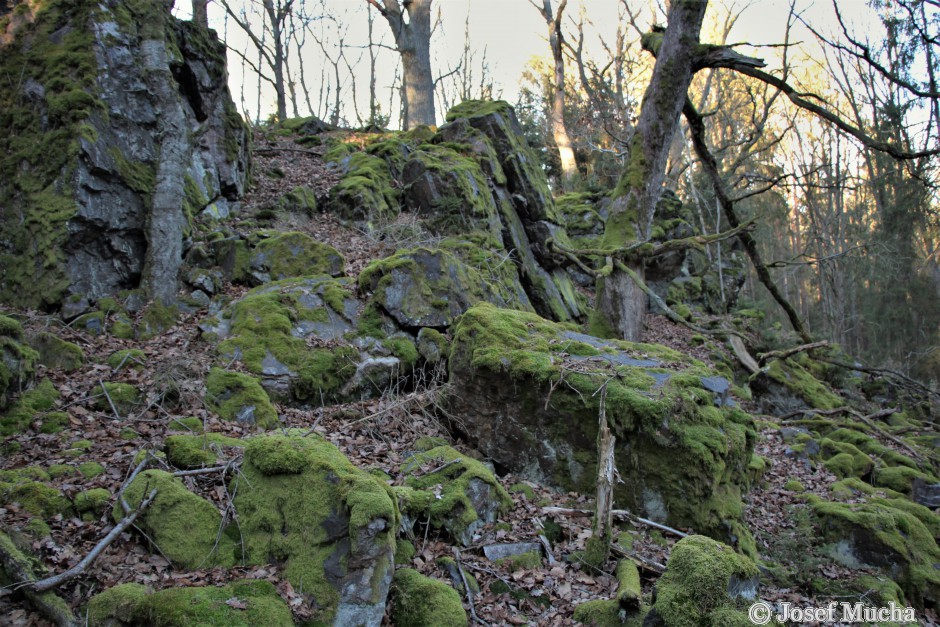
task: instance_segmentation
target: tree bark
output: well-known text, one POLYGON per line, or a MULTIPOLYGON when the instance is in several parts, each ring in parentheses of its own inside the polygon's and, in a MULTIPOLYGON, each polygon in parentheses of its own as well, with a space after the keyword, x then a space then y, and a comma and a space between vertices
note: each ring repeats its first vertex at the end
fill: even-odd
POLYGON ((377 0, 366 0, 373 6, 377 8, 389 24, 395 38, 397 48, 402 58, 404 105, 405 114, 402 125, 406 130, 421 125, 436 125, 436 116, 434 98, 434 84, 430 61, 431 9, 431 0, 405 0, 402 4, 395 0, 384 0, 381 6, 377 0), (407 11, 408 21, 404 19, 403 7, 407 11))
POLYGON ((543 0, 541 11, 549 30, 549 41, 554 63, 554 77, 551 122, 553 136, 558 150, 562 175, 562 189, 567 188, 573 178, 577 173, 577 164, 571 141, 564 118, 565 108, 565 64, 563 50, 565 43, 561 26, 563 14, 567 4, 567 0, 561 0, 557 10, 553 15, 551 0, 543 0))
POLYGON ((264 0, 263 5, 270 22, 273 42, 273 59, 271 64, 274 75, 274 84, 277 101, 277 113, 279 121, 287 119, 287 110, 284 59, 285 54, 283 36, 283 29, 285 17, 289 12, 290 3, 285 7, 275 7, 273 0, 264 0))
POLYGON ((192 15, 193 13, 192 21, 200 27, 208 29, 208 11, 207 13, 208 0, 192 0, 192 15))
MULTIPOLYGON (((608 248, 620 248, 635 240, 649 240, 656 204, 660 196, 668 153, 692 77, 707 0, 685 0, 671 3, 668 15, 668 25, 658 47, 656 64, 643 101, 641 113, 631 145, 627 166, 615 192, 604 234, 603 245, 608 248)), ((644 318, 648 307, 646 295, 629 276, 614 266, 609 275, 598 279, 594 331, 632 341, 641 340, 644 318)), ((631 269, 642 279, 645 275, 643 261, 630 262, 631 269)))

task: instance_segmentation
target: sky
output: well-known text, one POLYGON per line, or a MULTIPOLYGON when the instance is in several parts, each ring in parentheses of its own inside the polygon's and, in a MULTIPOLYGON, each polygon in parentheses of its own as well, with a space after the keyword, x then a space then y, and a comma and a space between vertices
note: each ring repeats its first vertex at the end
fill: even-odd
MULTIPOLYGON (((484 52, 498 95, 511 102, 517 101, 520 77, 532 57, 549 57, 546 23, 529 0, 435 0, 433 7, 440 19, 432 41, 432 62, 436 75, 445 74, 459 62, 465 43, 465 24, 474 55, 477 77, 484 52)), ((333 55, 338 49, 337 24, 342 24, 349 62, 359 61, 350 72, 344 68, 342 100, 346 105, 346 121, 355 124, 355 113, 351 106, 351 76, 355 76, 360 116, 367 107, 369 66, 364 47, 367 41, 367 11, 375 15, 375 34, 388 46, 393 45, 390 28, 364 0, 322 0, 322 4, 306 0, 305 5, 309 13, 327 15, 335 19, 319 20, 313 28, 325 38, 326 50, 333 55)), ((747 42, 757 45, 777 44, 783 41, 789 2, 781 0, 713 0, 708 8, 711 15, 730 9, 741 14, 729 38, 730 42, 747 42)), ((586 56, 602 54, 600 40, 613 41, 617 23, 619 0, 569 0, 566 12, 568 32, 574 32, 573 22, 582 14, 591 24, 586 27, 586 56)), ((230 51, 229 58, 233 96, 253 118, 258 115, 256 79, 249 77, 244 92, 240 59, 230 51)), ((325 86, 323 52, 311 41, 304 60, 307 85, 319 114, 326 115, 325 105, 319 105, 321 85, 325 86)), ((837 27, 830 0, 796 0, 797 8, 806 20, 825 33, 833 33, 837 27)), ((839 0, 842 12, 860 33, 871 33, 877 24, 863 0, 839 0)), ((394 79, 397 56, 391 49, 380 52, 378 87, 385 111, 399 105, 389 102, 389 89, 394 79)), ((229 46, 244 50, 243 38, 230 21, 228 27, 218 0, 210 6, 210 25, 222 35, 227 32, 229 46)), ((639 25, 645 29, 652 23, 651 15, 659 15, 658 21, 664 21, 655 1, 628 0, 631 8, 640 14, 639 25)), ((808 58, 820 56, 813 37, 804 27, 795 30, 792 38, 803 43, 803 55, 808 58)), ((743 53, 766 58, 772 69, 780 53, 780 48, 742 48, 743 53)), ((273 94, 263 92, 260 110, 262 119, 275 110, 273 94)), ((189 15, 189 1, 177 0, 177 14, 184 19, 189 15)), ((258 0, 229 0, 234 5, 258 0)), ((329 78, 331 98, 335 79, 329 78)))

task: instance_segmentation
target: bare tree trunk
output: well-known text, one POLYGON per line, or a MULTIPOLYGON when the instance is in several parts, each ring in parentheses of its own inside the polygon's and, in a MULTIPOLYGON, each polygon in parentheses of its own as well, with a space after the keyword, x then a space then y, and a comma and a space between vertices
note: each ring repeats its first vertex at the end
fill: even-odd
MULTIPOLYGON (((657 60, 645 96, 625 171, 615 191, 603 239, 604 248, 621 248, 634 241, 649 239, 655 208, 661 192, 666 161, 691 80, 700 30, 708 0, 686 0, 672 3, 668 15, 668 23, 657 52, 657 60)), ((599 278, 597 287, 595 331, 633 341, 641 340, 644 319, 647 309, 647 297, 629 276, 614 266, 608 276, 599 278)), ((642 260, 629 266, 642 279, 645 273, 642 260)))
MULTIPOLYGON (((273 0, 264 0, 263 5, 270 21, 273 43, 273 59, 271 64, 274 75, 274 85, 277 101, 277 115, 279 120, 287 119, 286 89, 285 78, 285 67, 283 33, 284 20, 289 10, 282 7, 275 8, 273 0)), ((287 7, 291 6, 289 1, 287 7)))
POLYGON ((208 0, 192 0, 192 15, 193 13, 192 21, 199 26, 208 29, 208 14, 207 12, 208 0))
POLYGON ((563 49, 565 43, 561 25, 564 11, 568 0, 561 0, 556 13, 553 14, 551 0, 544 0, 540 11, 548 26, 549 34, 549 40, 554 63, 554 78, 551 123, 553 135, 559 153, 562 175, 562 188, 568 187, 573 178, 577 173, 577 165, 571 141, 564 118, 565 106, 565 63, 563 49))
POLYGON ((432 125, 436 123, 434 99, 434 84, 430 60, 431 14, 431 0, 406 0, 400 4, 397 0, 383 0, 384 4, 380 5, 378 0, 366 0, 370 4, 378 9, 391 27, 402 60, 403 74, 403 107, 406 113, 402 125, 406 130, 421 125, 432 125), (408 21, 404 20, 403 8, 407 11, 408 21))

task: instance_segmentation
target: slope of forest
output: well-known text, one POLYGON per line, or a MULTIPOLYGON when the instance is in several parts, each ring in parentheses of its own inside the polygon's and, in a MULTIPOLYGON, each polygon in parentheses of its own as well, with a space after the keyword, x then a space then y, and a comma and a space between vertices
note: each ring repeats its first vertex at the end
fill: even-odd
POLYGON ((762 311, 743 299, 753 221, 707 232, 694 202, 667 191, 658 196, 647 239, 612 250, 610 232, 635 228, 605 189, 562 194, 553 188, 511 105, 469 100, 450 109, 445 124, 399 131, 337 129, 315 118, 293 118, 248 131, 233 112, 218 42, 144 3, 49 3, 15 12, 5 25, 17 38, 6 57, 23 68, 23 87, 4 92, 7 159, 0 161, 3 307, 0 320, 0 622, 12 625, 498 625, 749 625, 748 608, 825 607, 831 602, 898 608, 890 621, 935 624, 940 587, 940 467, 936 392, 898 371, 863 366, 831 342, 769 331, 762 311), (621 273, 650 312, 641 319, 642 342, 621 341, 594 305, 611 272, 621 273), (139 91, 115 89, 112 81, 138 81, 139 91), (54 52, 71 60, 66 65, 40 62, 54 52), (34 154, 40 136, 56 158, 34 154))

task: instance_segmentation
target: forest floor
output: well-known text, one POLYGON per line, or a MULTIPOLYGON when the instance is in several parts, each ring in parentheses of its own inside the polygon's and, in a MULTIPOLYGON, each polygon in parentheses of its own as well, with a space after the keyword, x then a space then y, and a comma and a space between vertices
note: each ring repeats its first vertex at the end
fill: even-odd
MULTIPOLYGON (((28 333, 47 330, 83 348, 87 363, 77 371, 42 370, 38 377, 49 377, 61 394, 55 410, 69 413, 67 429, 52 435, 32 429, 3 441, 0 469, 62 465, 76 469, 49 482, 69 497, 89 488, 104 488, 114 495, 135 466, 134 457, 142 450, 159 451, 167 435, 186 431, 175 419, 194 416, 203 421, 205 431, 236 437, 252 435, 236 423, 222 421, 204 406, 205 376, 218 358, 212 345, 200 339, 199 322, 209 314, 204 309, 182 317, 174 327, 149 340, 122 340, 106 335, 94 336, 66 325, 59 318, 35 312, 14 311, 28 333), (102 382, 127 382, 141 390, 145 401, 127 416, 102 408, 102 382), (115 372, 106 362, 115 351, 131 348, 143 350, 144 362, 115 372), (86 479, 77 469, 88 462, 99 462, 105 471, 86 479), (90 448, 73 448, 79 441, 90 441, 90 448)), ((481 621, 491 625, 573 625, 574 607, 585 601, 613 597, 616 587, 614 556, 598 571, 566 558, 582 549, 591 532, 590 516, 551 517, 544 507, 592 509, 592 497, 554 491, 510 475, 498 478, 506 489, 514 486, 512 510, 500 518, 500 527, 489 525, 480 531, 472 546, 459 548, 458 561, 480 583, 480 592, 472 598, 472 610, 481 621), (542 526, 552 520, 561 528, 560 539, 551 545, 553 560, 517 568, 488 561, 483 554, 484 545, 514 542, 537 542, 542 526)), ((336 445, 358 467, 384 470, 397 484, 403 481, 400 469, 419 437, 436 436, 451 439, 441 422, 434 401, 439 382, 429 381, 407 392, 390 389, 379 399, 307 410, 278 405, 284 428, 312 429, 336 445)), ((799 523, 806 507, 802 497, 811 492, 832 500, 829 487, 837 478, 823 468, 789 458, 772 417, 757 416, 762 431, 756 452, 767 459, 767 471, 746 498, 745 518, 763 556, 796 562, 806 558, 807 542, 799 523), (807 490, 799 495, 783 487, 791 479, 798 479, 807 490)), ((278 565, 178 572, 138 532, 124 532, 85 573, 57 590, 77 612, 95 594, 118 583, 137 582, 156 588, 223 584, 242 577, 270 579, 300 620, 304 618, 302 599, 280 575, 278 565)), ((337 179, 313 148, 307 153, 276 150, 297 145, 284 138, 258 138, 255 164, 257 183, 244 202, 243 214, 250 215, 300 184, 312 188, 323 198, 337 179)), ((337 249, 346 259, 347 273, 353 278, 370 261, 390 254, 400 247, 414 244, 406 215, 379 232, 367 233, 342 224, 326 213, 307 220, 287 219, 273 225, 279 229, 301 230, 337 249)), ((32 544, 35 552, 52 571, 65 570, 83 557, 112 529, 111 504, 94 520, 58 516, 50 521, 51 535, 32 544)), ((658 575, 656 564, 665 565, 677 536, 650 527, 619 522, 618 532, 646 567, 641 568, 645 594, 650 595, 658 575)), ((409 566, 429 576, 447 579, 436 558, 456 556, 453 545, 419 520, 412 540, 417 550, 409 566)), ((658 315, 647 318, 648 341, 662 344, 707 361, 708 354, 692 344, 689 331, 658 315)), ((20 627, 48 624, 14 596, 0 597, 0 624, 20 627)), ((226 510, 228 498, 220 472, 184 477, 190 488, 226 510)), ((761 598, 815 607, 825 600, 806 597, 798 590, 761 583, 761 598)), ((0 527, 15 528, 25 524, 31 515, 10 505, 0 509, 0 527)), ((848 576, 846 569, 820 560, 817 576, 837 579, 848 576)), ((231 285, 221 299, 235 300, 246 288, 231 285)), ((921 624, 936 624, 934 614, 920 616, 921 624)), ((240 449, 225 449, 222 458, 234 459, 240 449)), ((472 454, 462 442, 455 441, 454 448, 472 454)))

